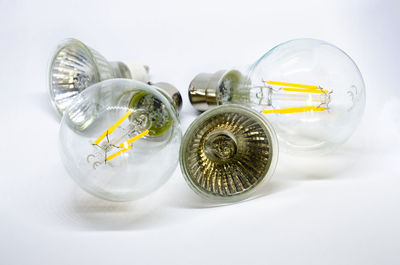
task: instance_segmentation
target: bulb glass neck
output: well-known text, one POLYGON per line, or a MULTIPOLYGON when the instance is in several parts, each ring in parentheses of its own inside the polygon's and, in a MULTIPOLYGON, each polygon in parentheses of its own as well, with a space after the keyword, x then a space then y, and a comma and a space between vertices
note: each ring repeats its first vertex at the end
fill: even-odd
POLYGON ((183 102, 182 97, 180 93, 176 87, 168 83, 164 82, 156 82, 158 83, 146 82, 150 85, 154 87, 168 99, 174 107, 174 108, 178 115, 180 111, 181 111, 183 102))

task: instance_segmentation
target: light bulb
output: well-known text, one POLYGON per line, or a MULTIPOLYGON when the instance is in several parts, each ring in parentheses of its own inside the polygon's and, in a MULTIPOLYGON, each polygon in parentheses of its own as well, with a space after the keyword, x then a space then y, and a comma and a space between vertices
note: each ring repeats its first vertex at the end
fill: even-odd
POLYGON ((111 79, 92 85, 76 96, 64 113, 61 123, 59 139, 61 157, 64 165, 71 177, 85 190, 94 195, 104 199, 115 201, 125 201, 138 199, 154 191, 168 180, 176 167, 178 162, 181 133, 177 112, 170 100, 154 87, 138 81, 126 79, 111 79))
POLYGON ((260 114, 246 107, 232 104, 218 107, 206 112, 199 117, 190 125, 183 138, 180 153, 180 163, 182 172, 189 186, 198 194, 203 197, 219 203, 227 203, 242 200, 250 197, 268 181, 275 169, 278 157, 277 139, 274 131, 268 121, 260 114))
POLYGON ((309 155, 326 153, 335 149, 346 141, 352 134, 359 123, 364 111, 365 103, 365 86, 360 71, 352 59, 344 52, 332 44, 320 40, 310 39, 297 39, 280 44, 272 49, 244 71, 232 70, 215 72, 215 74, 200 74, 194 78, 189 89, 189 99, 198 110, 202 111, 221 104, 234 103, 248 106, 262 113, 273 125, 283 150, 293 154, 309 155))
POLYGON ((49 71, 49 90, 51 99, 54 106, 58 113, 62 115, 64 111, 77 95, 82 91, 91 85, 101 81, 113 78, 129 78, 144 82, 148 82, 148 68, 138 63, 132 62, 109 62, 100 54, 80 41, 75 39, 68 39, 57 47, 50 64, 49 71))

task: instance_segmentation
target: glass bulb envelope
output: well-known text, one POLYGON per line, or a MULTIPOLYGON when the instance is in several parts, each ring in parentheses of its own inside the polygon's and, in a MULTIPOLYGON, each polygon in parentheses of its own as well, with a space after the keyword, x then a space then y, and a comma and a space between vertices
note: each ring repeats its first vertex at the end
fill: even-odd
POLYGON ((101 198, 114 201, 123 201, 134 200, 145 196, 158 188, 168 180, 177 165, 181 136, 181 132, 177 112, 169 98, 165 96, 156 88, 141 82, 127 79, 111 79, 96 84, 86 89, 78 95, 66 110, 61 123, 59 139, 61 156, 64 166, 75 181, 84 189, 90 193, 101 198))
POLYGON ((312 39, 296 39, 281 44, 273 48, 248 68, 243 71, 234 70, 220 71, 214 74, 199 74, 192 82, 189 89, 189 96, 192 103, 196 108, 202 111, 214 106, 224 104, 241 104, 252 108, 262 113, 273 125, 278 137, 282 150, 292 153, 305 155, 326 153, 335 149, 346 141, 353 133, 357 127, 363 115, 366 97, 364 81, 356 64, 345 52, 333 45, 324 41, 312 39))

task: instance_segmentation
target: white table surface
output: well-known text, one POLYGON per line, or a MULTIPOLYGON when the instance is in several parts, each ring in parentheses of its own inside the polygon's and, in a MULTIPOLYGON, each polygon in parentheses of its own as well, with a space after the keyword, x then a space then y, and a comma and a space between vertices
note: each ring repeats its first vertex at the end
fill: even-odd
POLYGON ((176 1, 10 1, 0 0, 0 78, 1 82, 0 109, 0 169, 0 264, 283 264, 361 264, 400 264, 400 85, 399 77, 400 5, 397 0, 317 1, 176 1), (353 136, 340 150, 326 157, 309 159, 292 157, 281 154, 275 176, 257 199, 224 207, 209 207, 196 196, 185 183, 179 168, 164 187, 144 199, 129 203, 111 203, 96 198, 82 191, 67 174, 60 160, 57 146, 59 123, 50 105, 47 90, 47 65, 52 52, 60 41, 68 37, 75 37, 102 53, 109 60, 139 60, 150 66, 153 80, 170 82, 179 88, 184 98, 182 125, 184 131, 196 115, 187 98, 187 86, 195 74, 253 62, 265 52, 280 42, 299 37, 312 37, 329 41, 346 51, 358 64, 367 85, 367 107, 362 123, 353 136))

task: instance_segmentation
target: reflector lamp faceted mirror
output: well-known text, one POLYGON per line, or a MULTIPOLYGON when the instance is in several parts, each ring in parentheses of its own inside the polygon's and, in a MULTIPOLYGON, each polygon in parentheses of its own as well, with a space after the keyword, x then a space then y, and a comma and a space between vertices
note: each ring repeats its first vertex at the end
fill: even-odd
POLYGON ((138 63, 132 62, 109 62, 99 53, 95 50, 89 47, 80 41, 75 39, 67 39, 58 46, 51 60, 49 70, 49 89, 51 100, 58 114, 62 116, 64 111, 71 103, 77 95, 91 85, 112 78, 126 78, 133 79, 144 82, 148 82, 148 68, 138 63))
POLYGON ((254 110, 238 105, 232 104, 217 107, 206 112, 196 119, 189 127, 184 136, 180 150, 180 162, 182 173, 190 187, 198 194, 217 203, 227 203, 239 201, 253 196, 267 182, 274 172, 278 158, 278 147, 275 133, 270 123, 254 110))

